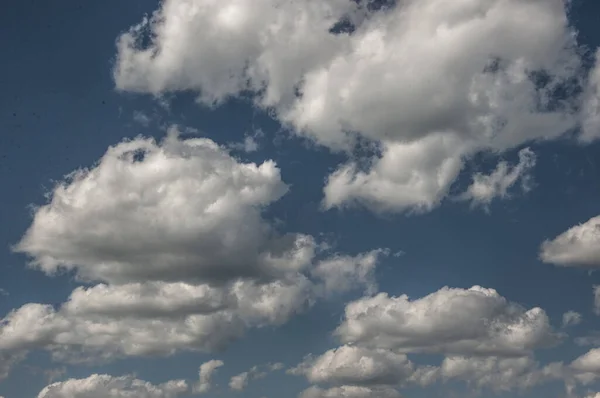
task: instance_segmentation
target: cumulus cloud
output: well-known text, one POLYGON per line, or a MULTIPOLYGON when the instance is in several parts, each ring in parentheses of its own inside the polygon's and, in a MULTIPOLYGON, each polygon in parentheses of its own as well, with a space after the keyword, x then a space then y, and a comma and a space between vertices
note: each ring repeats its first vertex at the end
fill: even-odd
POLYGON ((530 357, 509 358, 487 357, 460 357, 453 356, 444 359, 438 370, 440 379, 444 381, 456 380, 465 382, 470 386, 478 390, 489 389, 495 392, 506 392, 516 390, 526 390, 548 381, 563 379, 565 375, 564 366, 560 363, 553 363, 542 367, 530 357))
POLYGON ((596 51, 595 64, 588 78, 587 89, 585 95, 582 126, 582 133, 579 138, 583 142, 590 142, 600 138, 600 50, 596 51))
MULTIPOLYGON (((364 159, 350 160, 328 177, 324 202, 326 207, 360 204, 377 211, 428 211, 442 201, 462 168, 464 159, 482 150, 504 151, 534 140, 555 138, 578 125, 581 98, 574 94, 555 102, 555 92, 575 93, 585 83, 574 33, 567 20, 568 4, 562 0, 524 2, 519 0, 476 2, 448 2, 441 0, 403 1, 383 11, 370 10, 364 3, 341 0, 303 1, 266 0, 250 5, 242 1, 164 0, 154 15, 118 38, 118 51, 114 77, 118 89, 156 94, 190 90, 197 92, 202 103, 215 105, 242 93, 253 92, 256 106, 273 111, 280 121, 298 134, 335 150, 351 150, 360 136, 380 147, 380 152, 365 164, 364 159), (351 27, 349 33, 334 29, 341 20, 351 27)), ((594 74, 587 85, 593 87, 594 74)))
POLYGON ((183 138, 172 128, 162 142, 141 137, 112 146, 94 167, 76 171, 58 184, 48 196, 48 203, 36 208, 32 224, 15 249, 31 257, 31 265, 51 275, 64 270, 74 271, 79 279, 100 283, 76 288, 65 303, 59 306, 30 303, 12 311, 0 321, 0 354, 15 354, 38 348, 49 350, 55 359, 66 361, 109 360, 126 356, 170 355, 182 350, 215 352, 241 336, 247 328, 282 324, 295 314, 313 305, 316 300, 354 289, 374 288, 372 273, 381 249, 355 256, 326 253, 312 236, 292 233, 281 235, 262 214, 263 209, 287 191, 275 163, 267 161, 260 165, 240 162, 212 141, 204 138, 183 138))
POLYGON ((458 289, 444 288, 420 299, 410 300, 407 296, 391 297, 384 292, 372 297, 363 298, 348 304, 345 311, 345 318, 335 333, 343 343, 360 344, 364 346, 393 349, 405 352, 435 352, 464 355, 475 354, 479 355, 518 356, 529 354, 533 349, 554 344, 561 338, 553 329, 545 312, 540 308, 526 309, 500 296, 495 290, 475 286, 469 289, 458 289))
POLYGON ((15 249, 30 256, 34 266, 49 274, 65 269, 75 269, 81 278, 116 283, 145 280, 189 281, 195 279, 229 280, 241 276, 261 276, 306 266, 314 250, 312 238, 299 235, 272 239, 270 228, 261 217, 261 209, 281 197, 288 190, 280 177, 280 171, 272 161, 260 165, 239 163, 213 141, 203 138, 179 139, 177 131, 173 128, 162 143, 143 138, 123 142, 110 148, 94 168, 75 171, 53 189, 49 203, 37 209, 31 226, 15 249))
POLYGON ((316 384, 329 384, 338 386, 345 385, 394 385, 406 380, 413 374, 413 364, 407 359, 406 355, 383 349, 370 349, 345 345, 338 348, 330 350, 317 358, 309 358, 290 372, 294 374, 304 374, 309 382, 316 384))
POLYGON ((202 364, 199 369, 199 380, 193 387, 193 391, 198 394, 203 394, 211 390, 212 386, 212 378, 217 369, 224 366, 224 362, 220 360, 211 360, 202 364))
POLYGON ((591 267, 600 267, 600 216, 596 216, 581 224, 574 226, 551 240, 547 240, 541 244, 540 257, 544 262, 566 267, 572 266, 591 267))
POLYGON ((62 382, 58 382, 48 385, 38 394, 37 398, 104 398, 108 397, 121 398, 135 397, 138 398, 174 398, 184 393, 188 390, 188 386, 184 380, 174 380, 158 385, 154 385, 149 382, 137 379, 133 376, 127 376, 115 377, 108 375, 95 374, 83 379, 70 379, 62 382))
POLYGON ((310 396, 346 396, 345 386, 354 386, 367 397, 378 396, 378 392, 370 393, 372 389, 390 391, 412 386, 426 387, 439 382, 461 381, 477 390, 485 389, 497 392, 524 390, 552 380, 566 380, 570 374, 568 368, 561 363, 553 363, 543 366, 533 359, 533 350, 558 343, 563 336, 553 330, 544 311, 539 308, 526 309, 505 299, 494 290, 476 286, 469 289, 444 289, 412 301, 407 296, 391 297, 384 293, 371 297, 365 297, 347 304, 344 319, 334 334, 344 344, 319 356, 310 355, 288 373, 305 376, 314 387, 304 392, 310 396), (444 358, 439 366, 414 364, 406 354, 441 353, 444 358))
POLYGON ((343 386, 324 389, 314 386, 307 389, 300 394, 299 398, 372 398, 376 397, 381 398, 400 398, 401 396, 397 390, 389 388, 354 386, 343 386))
POLYGON ((505 198, 509 196, 509 190, 520 181, 522 190, 526 192, 530 189, 530 183, 531 177, 529 173, 536 163, 536 156, 528 147, 519 151, 519 162, 515 165, 511 166, 505 161, 500 162, 492 173, 488 175, 478 173, 473 176, 473 182, 459 198, 463 200, 469 200, 474 205, 488 206, 495 198, 505 198))
POLYGON ((580 313, 573 311, 568 311, 563 314, 562 319, 562 326, 565 327, 576 325, 580 324, 582 321, 582 316, 580 313))

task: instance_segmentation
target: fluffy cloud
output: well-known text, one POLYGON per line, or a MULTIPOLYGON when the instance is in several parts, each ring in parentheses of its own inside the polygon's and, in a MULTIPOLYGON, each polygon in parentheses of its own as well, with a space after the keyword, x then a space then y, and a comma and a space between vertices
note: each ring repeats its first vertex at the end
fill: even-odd
POLYGON ((425 387, 438 382, 461 381, 478 390, 486 389, 498 392, 529 388, 553 380, 566 380, 571 373, 562 363, 553 363, 542 367, 531 356, 535 349, 549 346, 559 341, 562 336, 553 330, 544 311, 538 308, 528 310, 503 298, 494 290, 476 286, 466 290, 445 288, 422 298, 410 301, 407 296, 391 297, 384 293, 371 297, 365 297, 347 304, 344 319, 334 334, 345 344, 316 357, 309 355, 296 367, 290 370, 290 374, 303 375, 314 387, 306 391, 308 397, 335 397, 360 391, 365 397, 378 396, 372 389, 395 392, 399 388, 414 386, 425 387), (405 354, 438 353, 445 356, 440 366, 416 366, 405 354), (347 386, 357 388, 346 391, 347 386), (318 387, 328 385, 329 389, 318 387))
POLYGON ((559 337, 553 330, 546 314, 541 308, 526 309, 505 299, 494 290, 476 286, 466 290, 445 288, 422 298, 411 301, 407 296, 391 297, 384 293, 354 301, 346 306, 345 319, 336 331, 336 335, 345 343, 360 344, 367 347, 386 348, 410 352, 437 352, 464 355, 473 354, 484 355, 515 356, 526 355, 536 348, 550 345, 557 342, 559 337))
POLYGON ((481 150, 505 151, 533 140, 556 138, 579 123, 580 96, 567 94, 565 100, 555 102, 555 92, 577 92, 571 88, 584 85, 574 32, 569 26, 567 4, 562 0, 534 1, 478 1, 408 0, 382 11, 371 11, 362 3, 342 0, 306 1, 264 0, 251 5, 238 0, 165 0, 153 16, 120 37, 114 77, 118 89, 157 94, 173 91, 195 90, 203 103, 214 104, 247 91, 254 92, 257 106, 275 111, 280 121, 297 133, 335 150, 350 150, 359 136, 374 143, 380 150, 363 169, 364 159, 352 160, 330 175, 325 191, 325 206, 332 207, 358 203, 377 211, 428 210, 440 204, 460 172, 465 158, 481 150), (340 20, 351 26, 350 33, 341 33, 334 28, 340 20))
POLYGON ((389 388, 354 386, 341 386, 328 389, 323 389, 316 387, 311 387, 301 393, 299 398, 376 398, 399 398, 401 397, 400 393, 396 390, 389 388))
POLYGON ((75 269, 81 278, 119 283, 144 280, 228 280, 243 276, 265 276, 304 268, 313 257, 314 243, 310 237, 302 236, 271 237, 270 226, 261 219, 261 209, 282 196, 287 190, 274 163, 269 161, 260 165, 239 163, 211 140, 200 138, 181 140, 174 128, 162 143, 142 138, 123 142, 109 149, 94 168, 76 171, 54 188, 49 203, 37 209, 31 226, 15 250, 31 255, 33 265, 50 274, 62 269, 75 269))
POLYGON ((505 392, 517 389, 524 390, 551 380, 560 380, 564 378, 564 366, 560 363, 553 363, 541 368, 531 357, 509 358, 487 357, 483 358, 471 357, 449 357, 444 359, 438 370, 440 378, 445 381, 454 380, 460 380, 479 390, 486 388, 496 392, 505 392))
POLYGON ((500 162, 492 173, 488 175, 478 173, 473 176, 473 181, 466 191, 459 197, 464 200, 470 200, 473 205, 479 205, 488 206, 496 197, 505 198, 509 195, 509 189, 513 187, 517 182, 521 181, 521 188, 525 191, 529 190, 530 177, 529 172, 535 165, 536 161, 536 156, 528 147, 519 152, 519 161, 516 165, 511 166, 505 161, 500 162))
POLYGON ((158 385, 154 385, 148 382, 137 379, 133 376, 114 377, 109 375, 104 375, 94 374, 87 378, 83 379, 70 379, 66 381, 53 383, 47 386, 38 394, 38 398, 126 398, 130 397, 145 398, 174 398, 187 391, 188 387, 185 381, 181 380, 174 380, 158 385))
POLYGON ((327 384, 339 386, 346 385, 394 385, 406 380, 413 374, 413 364, 407 359, 406 355, 383 349, 370 349, 347 345, 331 350, 316 358, 309 358, 290 372, 294 374, 303 374, 313 384, 327 384))
POLYGON ((588 78, 587 90, 585 96, 582 127, 582 132, 580 139, 584 142, 590 142, 600 138, 600 49, 596 53, 596 62, 588 78))
POLYGON ((181 350, 212 351, 221 349, 244 333, 247 328, 282 324, 296 313, 310 307, 317 299, 354 289, 374 287, 372 275, 380 250, 354 256, 326 253, 311 236, 299 234, 279 235, 262 215, 263 209, 287 191, 275 163, 267 161, 260 165, 239 162, 211 140, 200 138, 182 139, 173 128, 161 143, 141 137, 112 146, 93 168, 76 171, 58 184, 48 197, 49 203, 36 209, 33 222, 16 249, 29 255, 33 266, 51 274, 64 270, 73 270, 80 279, 102 282, 94 285, 76 288, 65 303, 59 306, 30 303, 12 311, 0 321, 0 355, 11 355, 38 348, 47 349, 57 360, 84 361, 90 358, 108 360, 125 356, 169 355, 181 350))
POLYGON ((208 392, 212 387, 212 378, 217 369, 223 366, 225 362, 218 360, 210 360, 200 366, 199 371, 199 381, 195 384, 193 388, 194 392, 198 394, 202 394, 208 392))
POLYGON ((547 240, 541 244, 540 257, 542 261, 560 266, 573 266, 596 267, 600 267, 600 216, 596 216, 581 224, 574 226, 551 240, 547 240))

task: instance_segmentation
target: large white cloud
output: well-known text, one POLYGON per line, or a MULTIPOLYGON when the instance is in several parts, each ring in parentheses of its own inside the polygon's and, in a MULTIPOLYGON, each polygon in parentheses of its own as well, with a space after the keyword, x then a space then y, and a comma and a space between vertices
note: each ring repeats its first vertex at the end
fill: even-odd
POLYGON ((47 386, 38 394, 37 398, 128 398, 132 397, 141 398, 174 398, 186 392, 188 389, 187 383, 183 380, 174 380, 158 385, 154 385, 149 382, 137 379, 133 376, 126 376, 116 377, 108 375, 95 374, 83 379, 71 379, 64 381, 51 384, 47 386))
POLYGON ((341 0, 314 1, 265 0, 249 3, 238 0, 164 0, 154 16, 120 37, 114 75, 118 89, 157 94, 170 91, 195 90, 205 103, 215 103, 249 90, 254 93, 257 106, 274 110, 279 119, 297 133, 336 150, 353 148, 357 133, 380 146, 381 151, 364 171, 353 159, 331 175, 325 190, 325 206, 332 207, 357 202, 378 211, 428 210, 439 204, 462 168, 464 158, 485 149, 503 151, 532 140, 554 138, 579 124, 577 109, 582 99, 575 95, 556 102, 554 92, 570 86, 585 84, 576 47, 575 32, 569 27, 567 2, 560 0, 476 0, 447 2, 442 0, 406 0, 384 11, 367 11, 363 3, 341 0), (330 29, 342 19, 354 26, 351 33, 336 33, 330 29), (142 40, 150 44, 142 49, 142 40))
POLYGON ((554 331, 545 312, 540 308, 526 309, 517 304, 508 301, 494 290, 476 286, 469 289, 456 289, 444 288, 420 299, 410 300, 407 296, 391 297, 384 293, 354 301, 346 306, 345 319, 335 332, 343 343, 358 344, 369 347, 394 349, 406 352, 435 352, 464 355, 474 354, 479 355, 514 356, 526 355, 534 349, 556 343, 560 337, 554 331))
POLYGON ((260 165, 240 162, 212 141, 204 138, 182 139, 173 128, 162 142, 140 138, 112 146, 94 167, 77 171, 58 184, 48 197, 49 203, 35 209, 33 222, 16 249, 29 255, 34 266, 50 274, 66 269, 75 271, 79 278, 102 283, 75 289, 63 306, 30 303, 14 310, 0 320, 0 355, 22 356, 24 352, 38 348, 50 351, 55 359, 72 361, 109 360, 125 356, 169 355, 182 350, 216 351, 242 335, 247 328, 282 324, 295 314, 313 305, 316 300, 355 289, 375 289, 373 274, 379 255, 388 253, 383 248, 353 256, 324 249, 312 236, 299 234, 280 235, 262 215, 263 209, 286 192, 279 170, 271 160, 260 165))
POLYGON ((119 283, 144 280, 227 280, 242 276, 266 276, 301 269, 310 263, 315 248, 312 238, 305 236, 272 237, 269 225, 261 219, 261 209, 282 196, 287 189, 275 164, 269 160, 261 165, 240 163, 212 141, 204 138, 180 139, 173 128, 162 143, 142 138, 123 142, 110 148, 94 168, 76 171, 53 189, 49 203, 37 209, 31 226, 15 249, 33 257, 32 264, 48 273, 53 273, 62 268, 75 269, 82 278, 119 283))
POLYGON ((540 253, 540 257, 544 262, 562 266, 600 267, 600 216, 596 216, 581 224, 574 226, 551 240, 544 241, 541 246, 540 253))

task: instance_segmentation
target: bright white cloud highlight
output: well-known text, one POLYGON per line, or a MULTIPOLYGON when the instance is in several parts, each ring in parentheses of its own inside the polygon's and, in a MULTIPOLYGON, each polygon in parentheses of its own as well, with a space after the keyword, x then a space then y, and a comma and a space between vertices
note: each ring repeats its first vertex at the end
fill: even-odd
POLYGON ((335 333, 343 343, 351 343, 371 347, 392 349, 407 352, 436 352, 465 355, 472 354, 506 356, 515 356, 526 355, 534 349, 556 343, 559 337, 554 331, 545 312, 540 308, 526 309, 517 304, 508 301, 494 290, 476 286, 469 289, 458 289, 444 288, 420 299, 410 300, 407 296, 391 297, 384 293, 351 302, 346 307, 344 320, 335 333))
POLYGON ((84 379, 70 379, 62 382, 58 382, 48 385, 38 394, 37 398, 128 398, 132 397, 141 398, 175 398, 186 392, 189 388, 184 380, 174 380, 158 385, 154 385, 146 381, 137 379, 133 376, 114 377, 109 375, 94 374, 84 379))
MULTIPOLYGON (((274 111, 280 121, 299 134, 337 151, 353 148, 357 134, 381 147, 381 153, 371 158, 366 169, 353 159, 338 168, 327 180, 324 203, 327 208, 359 204, 377 211, 428 211, 444 199, 463 166, 464 159, 482 150, 504 151, 534 140, 555 138, 580 124, 580 99, 576 94, 559 102, 553 100, 555 91, 586 84, 576 46, 575 33, 568 23, 568 4, 562 0, 533 1, 511 0, 474 1, 406 0, 382 12, 367 11, 363 3, 342 0, 306 1, 263 0, 250 5, 240 0, 165 0, 153 16, 120 37, 114 77, 118 89, 157 94, 193 89, 204 103, 215 104, 246 91, 254 92, 257 106, 274 111), (353 24, 352 33, 333 34, 331 28, 342 19, 353 24), (149 30, 152 34, 145 49, 138 45, 149 30)), ((588 116, 592 112, 594 96, 587 94, 588 116)), ((502 183, 495 188, 502 195, 502 183)), ((597 79, 592 75, 589 86, 597 79)))
POLYGON ((48 203, 36 209, 33 222, 16 249, 30 255, 32 266, 50 274, 71 269, 82 279, 102 282, 95 285, 76 288, 65 303, 59 306, 30 303, 12 311, 0 321, 0 355, 22 356, 24 352, 35 349, 48 349, 56 360, 76 362, 135 356, 170 355, 180 351, 213 351, 221 349, 242 335, 246 329, 282 324, 295 314, 312 306, 316 300, 355 289, 374 289, 373 271, 382 249, 351 256, 341 253, 327 253, 312 236, 300 234, 278 234, 261 212, 288 190, 275 164, 269 160, 261 164, 241 163, 212 141, 204 138, 182 139, 176 129, 172 129, 162 142, 141 137, 112 146, 94 167, 77 171, 58 183, 48 196, 48 203))
POLYGON ((547 240, 541 244, 540 257, 544 262, 566 267, 571 266, 594 267, 600 267, 600 216, 596 216, 581 224, 574 226, 551 240, 547 240))

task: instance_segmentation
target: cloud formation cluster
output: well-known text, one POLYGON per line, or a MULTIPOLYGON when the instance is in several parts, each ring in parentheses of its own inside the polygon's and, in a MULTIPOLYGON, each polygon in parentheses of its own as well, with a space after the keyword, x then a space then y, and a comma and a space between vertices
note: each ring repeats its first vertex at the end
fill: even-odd
POLYGON ((33 223, 15 249, 29 255, 31 266, 50 275, 69 271, 88 285, 76 288, 61 306, 30 303, 11 311, 0 323, 0 353, 16 358, 35 348, 49 350, 55 360, 77 362, 133 356, 168 355, 187 350, 210 352, 219 350, 242 335, 247 328, 282 324, 295 314, 311 306, 316 300, 355 289, 375 288, 373 273, 378 257, 388 252, 380 249, 354 256, 328 252, 310 235, 278 232, 263 215, 265 208, 288 191, 273 161, 258 164, 240 162, 211 140, 203 138, 182 138, 175 128, 161 142, 141 137, 114 145, 92 168, 75 171, 57 184, 48 197, 48 203, 35 209, 33 223))
MULTIPOLYGON (((251 4, 243 1, 165 0, 152 16, 119 37, 114 79, 120 90, 156 94, 189 90, 197 92, 201 102, 213 106, 246 92, 253 93, 256 106, 274 112, 278 119, 296 133, 334 150, 350 150, 366 139, 377 152, 369 159, 350 159, 330 175, 324 188, 326 208, 359 204, 377 211, 427 211, 439 205, 458 176, 467 157, 485 150, 502 152, 536 140, 553 139, 583 123, 582 141, 591 142, 597 135, 597 71, 586 77, 577 47, 576 34, 568 20, 568 2, 561 0, 531 1, 477 1, 407 0, 377 11, 362 1, 331 0, 317 1, 262 0, 251 4)), ((496 196, 503 196, 523 169, 519 167, 510 173, 499 163, 491 189, 482 193, 477 182, 466 194, 489 203, 496 196)))

